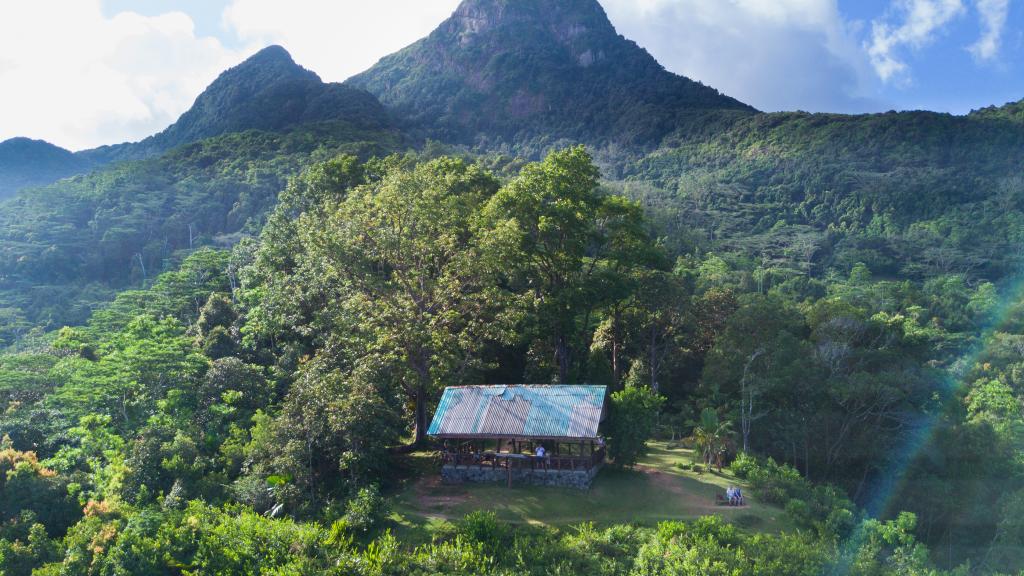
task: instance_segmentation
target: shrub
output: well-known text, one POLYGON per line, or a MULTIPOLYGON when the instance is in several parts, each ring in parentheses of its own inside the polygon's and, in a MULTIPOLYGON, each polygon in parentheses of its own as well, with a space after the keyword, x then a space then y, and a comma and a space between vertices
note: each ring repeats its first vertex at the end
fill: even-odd
POLYGON ((769 459, 762 464, 754 466, 748 466, 746 476, 750 481, 754 492, 764 501, 777 504, 782 504, 786 502, 792 497, 796 497, 806 490, 810 489, 809 485, 793 467, 783 464, 777 464, 773 459, 769 459))
POLYGON ((785 464, 779 464, 771 459, 760 461, 750 456, 740 455, 730 468, 738 476, 749 480, 753 493, 761 501, 785 506, 785 511, 799 527, 814 530, 824 536, 846 536, 855 524, 854 505, 846 496, 832 486, 815 486, 801 476, 795 468, 785 464))
POLYGON ((740 452, 730 465, 730 469, 735 476, 740 479, 747 479, 752 471, 757 467, 757 463, 756 459, 744 452, 740 452))
POLYGON ((647 388, 631 387, 611 394, 611 415, 609 423, 609 455, 616 465, 629 467, 634 465, 639 457, 646 453, 646 440, 652 435, 659 409, 664 401, 664 397, 658 395, 647 388))
POLYGON ((360 489, 354 498, 348 502, 343 520, 352 532, 366 534, 379 525, 389 513, 389 507, 387 501, 381 495, 376 484, 360 489))
POLYGON ((431 543, 437 544, 454 541, 458 535, 460 529, 455 525, 447 520, 443 520, 435 524, 427 526, 430 533, 431 543))
POLYGON ((457 531, 458 535, 470 542, 481 543, 486 551, 500 550, 503 541, 508 537, 506 526, 498 521, 495 512, 478 510, 467 514, 459 524, 457 531))
POLYGON ((800 523, 806 522, 810 516, 810 510, 808 504, 803 500, 796 498, 792 498, 786 503, 785 508, 786 513, 796 521, 800 523))

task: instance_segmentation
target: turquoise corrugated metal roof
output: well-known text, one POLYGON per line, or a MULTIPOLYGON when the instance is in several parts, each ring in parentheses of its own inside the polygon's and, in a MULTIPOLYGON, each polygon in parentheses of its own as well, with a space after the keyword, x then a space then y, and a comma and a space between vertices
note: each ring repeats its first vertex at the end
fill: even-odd
POLYGON ((494 385, 449 387, 445 389, 428 431, 429 435, 441 437, 487 437, 566 438, 581 439, 596 438, 605 400, 606 387, 590 385, 494 385))

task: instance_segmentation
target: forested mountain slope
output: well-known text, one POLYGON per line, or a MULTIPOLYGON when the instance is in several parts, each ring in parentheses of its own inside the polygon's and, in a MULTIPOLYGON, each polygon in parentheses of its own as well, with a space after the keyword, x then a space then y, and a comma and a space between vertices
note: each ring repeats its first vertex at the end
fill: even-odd
POLYGON ((0 199, 8 197, 25 187, 48 184, 60 178, 84 171, 91 165, 89 161, 67 150, 43 141, 19 137, 0 142, 0 199))
POLYGON ((314 73, 296 64, 286 50, 279 46, 270 46, 261 50, 238 65, 224 72, 199 95, 193 105, 174 123, 164 130, 139 142, 103 147, 82 152, 81 156, 107 161, 148 157, 188 143, 223 134, 248 130, 279 131, 323 122, 344 121, 356 128, 370 130, 382 129, 391 125, 388 113, 372 95, 362 90, 336 83, 325 83, 314 73))
POLYGON ((337 83, 325 83, 314 73, 296 64, 286 50, 279 46, 268 46, 219 76, 197 98, 193 105, 168 128, 141 141, 103 146, 73 153, 44 142, 17 138, 0 143, 0 198, 10 195, 23 187, 49 184, 56 180, 116 161, 144 159, 161 154, 179 146, 219 135, 249 130, 284 131, 303 126, 342 121, 359 130, 381 130, 389 128, 392 123, 388 113, 375 97, 365 91, 337 83))
POLYGON ((311 163, 344 151, 366 158, 387 153, 401 146, 401 136, 394 131, 365 129, 343 121, 311 124, 289 132, 249 131, 224 135, 179 147, 157 158, 116 164, 84 176, 76 176, 45 187, 26 190, 0 206, 0 333, 7 341, 37 324, 51 328, 84 322, 93 307, 110 299, 113 290, 145 284, 180 261, 179 252, 207 245, 230 246, 243 234, 256 234, 289 178, 311 163))
POLYGON ((648 146, 657 143, 665 133, 694 115, 710 111, 753 112, 752 108, 707 86, 667 71, 641 47, 617 34, 597 0, 467 0, 429 36, 390 56, 346 83, 370 90, 412 126, 440 140, 478 145, 484 150, 504 145, 532 154, 562 140, 596 145, 648 146))
POLYGON ((90 168, 96 171, 25 191, 0 206, 0 338, 7 342, 34 326, 56 327, 83 322, 93 307, 110 299, 114 291, 132 284, 142 285, 178 262, 178 251, 205 245, 230 245, 243 234, 256 234, 282 187, 308 164, 344 151, 366 158, 395 150, 405 142, 384 108, 370 93, 344 85, 322 82, 317 75, 297 65, 282 47, 270 46, 220 75, 196 100, 195 104, 167 129, 140 142, 103 147, 74 154, 41 142, 14 140, 0 146, 0 152, 18 153, 17 170, 47 180, 90 168), (39 159, 40 149, 54 159, 48 163, 39 159))
POLYGON ((880 276, 921 280, 943 274, 965 274, 969 277, 995 280, 1016 274, 1022 262, 1024 184, 1017 171, 1024 158, 1024 125, 985 115, 955 116, 924 111, 854 116, 794 113, 761 114, 720 125, 721 129, 699 137, 683 130, 670 137, 670 144, 625 169, 626 188, 660 214, 668 237, 755 259, 771 284, 809 274, 821 278, 831 270, 844 272, 860 261, 880 276))
POLYGON ((985 117, 998 120, 1024 121, 1024 99, 1014 102, 1010 102, 1000 106, 990 106, 975 110, 970 113, 971 116, 981 117, 985 117))

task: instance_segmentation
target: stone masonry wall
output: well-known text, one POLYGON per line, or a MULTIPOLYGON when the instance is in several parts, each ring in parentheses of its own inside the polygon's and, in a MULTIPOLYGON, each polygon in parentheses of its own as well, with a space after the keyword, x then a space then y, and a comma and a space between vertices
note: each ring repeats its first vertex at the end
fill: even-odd
MULTIPOLYGON (((568 487, 585 490, 589 488, 600 467, 594 467, 588 470, 567 470, 535 469, 525 468, 512 470, 512 485, 530 485, 568 487)), ((508 479, 508 471, 503 468, 498 468, 447 464, 442 466, 441 473, 442 482, 446 484, 460 484, 465 482, 482 483, 506 483, 508 479)))

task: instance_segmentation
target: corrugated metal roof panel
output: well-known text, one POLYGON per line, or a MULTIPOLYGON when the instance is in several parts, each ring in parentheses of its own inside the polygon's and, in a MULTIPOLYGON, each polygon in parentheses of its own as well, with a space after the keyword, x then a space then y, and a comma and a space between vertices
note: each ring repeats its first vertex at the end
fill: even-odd
POLYGON ((523 424, 527 419, 531 409, 531 401, 518 395, 514 395, 510 398, 499 396, 491 397, 484 410, 484 416, 480 426, 476 429, 479 433, 507 436, 521 435, 523 424))
POLYGON ((428 431, 432 436, 568 438, 580 439, 596 438, 607 387, 586 385, 502 385, 498 386, 463 386, 446 388, 428 431))

